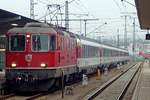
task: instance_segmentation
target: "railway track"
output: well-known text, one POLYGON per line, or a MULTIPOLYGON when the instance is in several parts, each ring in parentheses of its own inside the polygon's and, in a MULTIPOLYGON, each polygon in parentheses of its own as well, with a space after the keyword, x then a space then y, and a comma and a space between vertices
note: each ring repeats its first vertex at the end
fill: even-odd
POLYGON ((5 100, 14 96, 16 95, 12 93, 13 94, 3 95, 5 96, 0 96, 0 100, 5 100))
MULTIPOLYGON (((20 96, 16 94, 13 94, 13 95, 11 94, 10 96, 7 96, 2 98, 0 97, 0 100, 33 100, 39 98, 39 97, 42 98, 42 97, 44 98, 45 97, 48 96, 49 94, 52 94, 50 92, 38 93, 31 96, 20 96), (12 95, 12 96, 11 95, 12 95)), ((123 74, 125 71, 123 71, 123 74)), ((132 64, 133 65, 133 64, 132 64)), ((130 66, 131 66, 131 65, 130 66)), ((59 95, 60 96, 60 95, 59 95)), ((49 98, 49 97, 48 97, 49 98)))
MULTIPOLYGON (((21 93, 17 94, 19 93, 14 93, 2 96, 0 96, 0 100, 32 100, 36 99, 40 97, 43 97, 52 93, 56 91, 57 90, 59 89, 56 89, 56 90, 44 92, 40 93, 42 92, 38 93, 29 94, 28 96, 24 93, 19 94, 21 93), (30 96, 29 97, 29 95, 30 95, 30 96)), ((70 85, 72 85, 71 83, 70 85)))
POLYGON ((29 96, 24 96, 15 94, 11 94, 3 96, 0 97, 0 100, 32 100, 38 98, 38 97, 46 95, 46 93, 39 93, 29 96))
POLYGON ((143 64, 144 63, 139 63, 131 67, 122 73, 117 75, 117 76, 113 78, 104 84, 99 88, 93 91, 89 94, 84 97, 83 99, 86 100, 122 100, 130 84, 134 78, 134 77, 139 70, 140 72, 140 68, 143 64))
POLYGON ((48 92, 44 93, 41 93, 34 95, 30 97, 25 98, 24 100, 33 100, 42 96, 48 95, 50 93, 48 92))

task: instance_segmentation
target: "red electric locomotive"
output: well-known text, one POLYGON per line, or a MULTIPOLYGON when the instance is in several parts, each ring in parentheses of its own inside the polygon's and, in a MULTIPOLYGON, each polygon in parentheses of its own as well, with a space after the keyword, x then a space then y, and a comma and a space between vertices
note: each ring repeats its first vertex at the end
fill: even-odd
POLYGON ((62 85, 60 85, 62 72, 64 76, 64 82, 67 83, 77 78, 81 78, 82 73, 90 74, 96 71, 97 67, 104 68, 108 68, 113 65, 124 64, 122 63, 128 62, 130 58, 128 54, 128 51, 121 49, 101 44, 97 41, 73 34, 73 33, 65 31, 64 29, 43 23, 28 23, 25 27, 21 28, 14 28, 9 30, 7 34, 8 45, 6 52, 6 81, 8 85, 12 90, 25 91, 36 91, 34 90, 42 91, 46 91, 54 87, 58 87, 62 85))
POLYGON ((71 33, 67 32, 62 29, 50 26, 46 24, 42 23, 28 23, 25 27, 21 28, 14 28, 9 30, 7 34, 8 42, 8 47, 6 53, 6 74, 7 84, 11 87, 16 90, 17 89, 23 91, 30 91, 37 89, 35 90, 45 91, 49 89, 55 85, 57 85, 60 80, 59 78, 60 78, 63 71, 65 77, 65 81, 68 81, 70 77, 72 77, 77 70, 76 67, 77 58, 76 51, 77 53, 76 45, 77 45, 75 36, 71 33))

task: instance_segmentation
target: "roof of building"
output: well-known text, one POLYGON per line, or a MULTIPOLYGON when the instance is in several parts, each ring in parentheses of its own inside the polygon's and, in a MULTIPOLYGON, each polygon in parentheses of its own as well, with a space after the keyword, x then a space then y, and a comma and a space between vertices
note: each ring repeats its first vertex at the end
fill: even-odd
POLYGON ((150 0, 135 0, 135 2, 137 10, 139 20, 141 29, 150 29, 150 12, 149 11, 150 7, 149 3, 150 5, 150 0))
POLYGON ((10 28, 17 27, 21 27, 25 25, 26 23, 31 22, 38 22, 38 21, 25 17, 21 15, 16 14, 2 9, 0 9, 0 35, 5 34, 10 28))

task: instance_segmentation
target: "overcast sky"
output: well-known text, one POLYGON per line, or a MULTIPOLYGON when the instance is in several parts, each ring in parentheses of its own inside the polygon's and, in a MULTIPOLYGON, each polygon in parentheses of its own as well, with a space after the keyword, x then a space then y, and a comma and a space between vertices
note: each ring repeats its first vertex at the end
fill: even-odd
MULTIPOLYGON (((90 35, 92 31, 98 27, 101 26, 100 28, 95 31, 98 32, 101 34, 105 36, 107 35, 105 34, 110 34, 115 36, 118 34, 117 31, 118 29, 119 31, 120 36, 123 36, 124 32, 124 16, 123 12, 129 12, 129 14, 127 15, 133 16, 131 17, 128 17, 128 23, 127 21, 128 27, 127 26, 129 33, 133 32, 132 31, 132 18, 133 17, 137 17, 135 16, 137 15, 132 13, 135 12, 136 12, 136 8, 133 6, 132 6, 125 2, 121 2, 121 0, 74 0, 73 2, 69 4, 69 12, 75 14, 87 14, 90 16, 82 16, 82 17, 70 15, 70 19, 74 18, 78 19, 80 18, 84 19, 85 18, 92 19, 99 18, 99 21, 88 21, 87 24, 87 33, 90 35), (108 23, 106 25, 102 25, 106 22, 108 23)), ((5 10, 9 11, 28 17, 30 17, 30 0, 0 0, 0 8, 5 10)), ((44 14, 45 15, 47 7, 45 6, 48 4, 60 4, 61 6, 64 5, 65 1, 66 0, 33 0, 38 4, 36 5, 35 6, 35 14, 38 15, 36 18, 37 19, 41 18, 44 14)), ((80 29, 80 22, 78 21, 74 22, 70 22, 70 30, 77 33, 81 32, 84 33, 84 22, 82 22, 82 29, 80 29)), ((134 4, 134 0, 125 0, 127 1, 133 4, 134 4)), ((138 20, 137 18, 136 24, 138 25, 138 20)), ((64 8, 62 8, 62 12, 64 12, 64 8)), ((98 33, 95 33, 93 31, 92 35, 94 33, 95 35, 98 33)), ((128 33, 128 37, 132 36, 129 34, 128 33)), ((69 0, 67 1, 71 1, 73 0, 69 0)), ((139 28, 136 29, 139 30, 139 28)))

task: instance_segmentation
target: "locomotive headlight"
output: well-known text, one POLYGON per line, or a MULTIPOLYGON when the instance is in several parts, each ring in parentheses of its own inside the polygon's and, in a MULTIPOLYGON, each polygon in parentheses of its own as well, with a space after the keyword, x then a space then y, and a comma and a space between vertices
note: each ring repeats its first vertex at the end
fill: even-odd
POLYGON ((11 65, 12 67, 16 67, 16 63, 12 63, 11 65))
POLYGON ((30 35, 28 34, 25 36, 28 38, 30 38, 30 35))
POLYGON ((41 67, 46 67, 46 64, 45 63, 41 63, 41 67))

